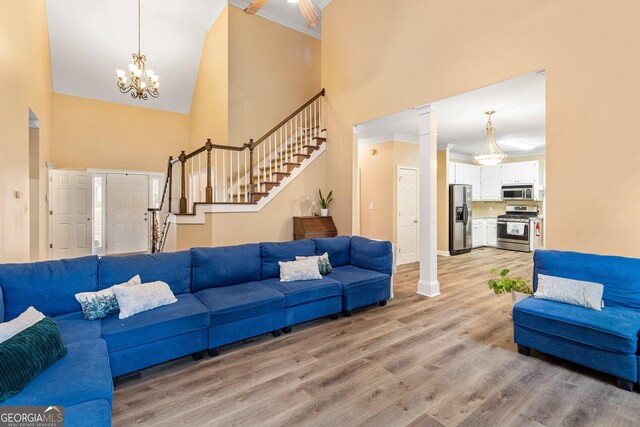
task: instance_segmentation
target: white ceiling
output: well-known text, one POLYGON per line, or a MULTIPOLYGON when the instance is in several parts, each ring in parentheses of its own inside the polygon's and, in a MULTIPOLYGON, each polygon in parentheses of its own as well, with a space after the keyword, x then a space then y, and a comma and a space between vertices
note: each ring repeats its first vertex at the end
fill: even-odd
MULTIPOLYGON (((116 85, 116 69, 128 69, 132 53, 137 50, 137 0, 47 0, 47 8, 54 92, 110 102, 184 113, 189 113, 203 46, 206 34, 227 4, 227 0, 142 0, 142 29, 141 52, 147 56, 147 67, 155 71, 160 77, 160 98, 143 101, 133 99, 127 94, 121 94, 116 85)), ((296 4, 287 4, 285 0, 272 0, 258 13, 264 17, 320 38, 320 27, 310 30, 301 16, 296 4)), ((316 6, 325 7, 331 0, 314 0, 316 6)), ((243 4, 245 0, 229 0, 233 4, 243 4)))
MULTIPOLYGON (((448 144, 453 144, 452 153, 465 157, 471 156, 482 142, 487 119, 484 111, 495 110, 493 121, 496 139, 501 148, 510 155, 528 155, 544 153, 546 144, 545 135, 545 78, 537 73, 530 73, 523 76, 436 102, 430 105, 438 113, 438 147, 443 150, 448 144), (525 151, 509 146, 507 140, 519 140, 535 145, 535 150, 525 151)), ((418 116, 416 110, 408 110, 359 125, 359 143, 368 144, 393 140, 417 143, 418 129, 418 116)))

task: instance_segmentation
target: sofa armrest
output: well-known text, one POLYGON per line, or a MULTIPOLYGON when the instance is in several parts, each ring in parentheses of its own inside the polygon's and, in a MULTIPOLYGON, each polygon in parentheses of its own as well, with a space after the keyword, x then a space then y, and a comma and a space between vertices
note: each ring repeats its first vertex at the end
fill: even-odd
POLYGON ((357 267, 392 275, 393 269, 393 254, 391 242, 387 241, 379 241, 357 236, 353 236, 351 242, 351 264, 357 267))

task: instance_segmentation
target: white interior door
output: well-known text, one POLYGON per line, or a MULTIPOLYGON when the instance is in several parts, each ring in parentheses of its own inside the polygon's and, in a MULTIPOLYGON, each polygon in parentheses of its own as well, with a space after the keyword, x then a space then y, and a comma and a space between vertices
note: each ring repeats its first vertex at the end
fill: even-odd
POLYGON ((113 254, 144 252, 148 251, 148 215, 147 211, 149 200, 149 175, 144 175, 120 173, 108 173, 107 178, 106 213, 106 253, 113 254))
POLYGON ((404 168, 400 167, 398 170, 398 228, 397 239, 398 251, 397 264, 399 265, 418 261, 418 219, 419 215, 418 208, 418 170, 411 168, 404 168))
POLYGON ((80 257, 92 254, 91 235, 91 192, 90 175, 86 172, 52 170, 52 177, 50 198, 51 202, 51 258, 56 259, 80 257))

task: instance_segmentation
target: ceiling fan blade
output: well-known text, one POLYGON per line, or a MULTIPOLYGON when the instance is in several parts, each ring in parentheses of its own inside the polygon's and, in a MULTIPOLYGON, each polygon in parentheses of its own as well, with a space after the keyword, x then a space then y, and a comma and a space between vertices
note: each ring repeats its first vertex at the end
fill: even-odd
POLYGON ((308 25, 311 27, 315 27, 320 23, 320 19, 311 0, 299 0, 298 4, 301 12, 308 25))
POLYGON ((268 0, 253 0, 244 10, 245 13, 252 15, 256 13, 266 4, 268 0))

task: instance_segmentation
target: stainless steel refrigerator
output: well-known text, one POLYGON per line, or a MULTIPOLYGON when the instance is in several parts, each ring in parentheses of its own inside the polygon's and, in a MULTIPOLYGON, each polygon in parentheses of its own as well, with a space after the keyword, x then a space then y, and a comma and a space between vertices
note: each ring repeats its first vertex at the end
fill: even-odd
POLYGON ((449 249, 451 255, 455 255, 470 252, 472 247, 472 186, 461 184, 451 184, 449 190, 449 249))

